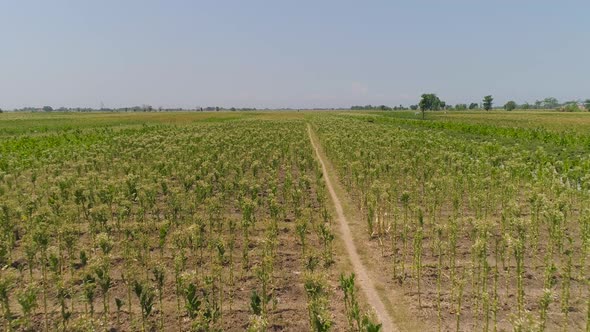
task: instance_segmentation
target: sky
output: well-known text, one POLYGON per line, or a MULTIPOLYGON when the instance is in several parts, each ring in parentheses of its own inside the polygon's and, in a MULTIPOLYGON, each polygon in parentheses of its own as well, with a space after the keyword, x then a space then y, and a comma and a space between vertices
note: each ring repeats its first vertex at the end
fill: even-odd
POLYGON ((590 98, 590 0, 409 0, 405 1, 287 0, 184 1, 180 0, 84 0, 20 1, 0 0, 0 108, 7 109, 48 105, 55 107, 120 107, 149 104, 155 107, 188 107, 205 106, 276 108, 347 107, 366 104, 405 105, 416 104, 421 93, 435 93, 449 104, 479 102, 484 95, 493 94, 497 105, 510 100, 531 102, 551 96, 561 101, 590 98))

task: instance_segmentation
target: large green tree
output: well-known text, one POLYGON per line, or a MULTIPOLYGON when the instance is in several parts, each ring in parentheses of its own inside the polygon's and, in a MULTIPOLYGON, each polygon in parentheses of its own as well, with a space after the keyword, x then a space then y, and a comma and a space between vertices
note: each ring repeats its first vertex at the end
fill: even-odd
POLYGON ((508 111, 511 111, 517 108, 517 106, 516 102, 512 101, 509 101, 504 105, 504 109, 508 111))
POLYGON ((490 95, 483 97, 483 108, 487 111, 491 110, 493 105, 493 97, 490 95))
POLYGON ((428 93, 426 94, 422 94, 421 99, 419 103, 420 110, 422 111, 422 118, 424 121, 425 117, 425 111, 428 110, 436 110, 440 109, 441 105, 441 100, 436 96, 437 95, 432 93, 428 93))

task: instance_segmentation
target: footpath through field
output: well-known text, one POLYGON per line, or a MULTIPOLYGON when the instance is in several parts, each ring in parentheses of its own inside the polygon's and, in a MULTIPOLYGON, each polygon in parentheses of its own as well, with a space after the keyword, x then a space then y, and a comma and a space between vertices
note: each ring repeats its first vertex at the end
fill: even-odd
POLYGON ((308 131, 309 137, 317 158, 321 164, 322 170, 327 187, 335 208, 340 229, 341 240, 343 241, 354 271, 358 285, 364 294, 369 304, 373 307, 378 319, 382 324, 382 331, 389 332, 400 331, 394 324, 384 304, 379 296, 374 283, 370 276, 359 255, 352 236, 341 202, 337 195, 326 167, 325 162, 318 148, 318 143, 312 134, 311 126, 308 123, 308 131))

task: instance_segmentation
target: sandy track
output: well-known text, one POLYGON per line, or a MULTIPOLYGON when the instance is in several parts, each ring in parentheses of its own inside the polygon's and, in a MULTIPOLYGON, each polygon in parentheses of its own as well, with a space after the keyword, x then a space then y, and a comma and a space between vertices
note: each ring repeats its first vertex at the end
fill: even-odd
POLYGON ((351 262, 357 280, 356 284, 364 294, 368 302, 373 308, 379 320, 382 324, 382 331, 387 332, 400 331, 394 324, 384 304, 378 294, 373 281, 369 276, 368 272, 361 260, 357 250, 341 203, 333 187, 331 178, 328 173, 324 160, 318 149, 318 144, 313 137, 311 127, 308 123, 308 131, 309 137, 317 158, 320 162, 328 190, 337 214, 337 218, 340 230, 340 238, 344 243, 347 252, 351 262))

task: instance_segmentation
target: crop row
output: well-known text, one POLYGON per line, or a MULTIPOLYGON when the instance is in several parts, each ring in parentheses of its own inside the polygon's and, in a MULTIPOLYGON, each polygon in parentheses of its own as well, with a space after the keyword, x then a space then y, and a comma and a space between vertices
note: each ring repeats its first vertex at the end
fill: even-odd
MULTIPOLYGON (((338 171, 341 182, 363 215, 374 260, 387 263, 383 273, 389 274, 390 286, 401 289, 409 300, 415 301, 415 312, 425 318, 436 316, 440 330, 495 330, 499 329, 530 330, 584 330, 590 326, 590 268, 588 262, 590 251, 590 177, 579 167, 575 169, 568 167, 553 152, 554 146, 540 146, 532 151, 523 145, 502 143, 500 131, 495 139, 486 132, 486 140, 468 135, 463 136, 438 128, 407 125, 408 120, 368 121, 366 116, 314 116, 313 123, 328 156, 338 171)), ((587 165, 587 153, 570 157, 580 165, 587 165)))
POLYGON ((98 330, 252 330, 280 329, 324 331, 333 326, 350 326, 364 317, 354 294, 354 277, 342 277, 340 291, 334 265, 334 239, 321 171, 314 159, 304 123, 293 121, 235 121, 181 126, 160 125, 126 129, 87 128, 83 131, 56 132, 40 136, 15 136, 0 143, 0 286, 1 325, 7 330, 60 330, 75 331, 98 330), (340 294, 347 295, 346 311, 340 294))

